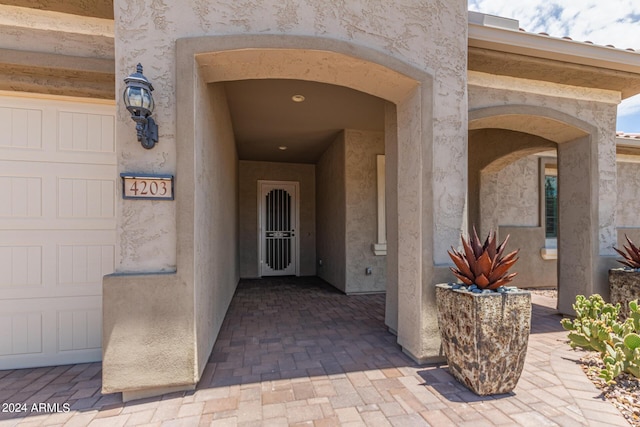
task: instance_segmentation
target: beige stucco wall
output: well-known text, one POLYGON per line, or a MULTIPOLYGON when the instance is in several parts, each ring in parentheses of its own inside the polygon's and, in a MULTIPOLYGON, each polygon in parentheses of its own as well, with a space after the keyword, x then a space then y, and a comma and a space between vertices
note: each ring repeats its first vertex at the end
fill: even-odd
POLYGON ((103 355, 102 370, 103 374, 102 393, 129 392, 144 389, 163 389, 180 386, 187 389, 193 386, 197 377, 195 359, 195 349, 193 337, 195 333, 193 287, 178 281, 176 274, 167 273, 163 274, 129 275, 115 275, 106 276, 103 283, 103 326, 102 343, 103 355))
POLYGON ((559 252, 558 275, 560 293, 558 307, 562 313, 571 313, 576 294, 607 293, 607 270, 611 262, 612 246, 616 240, 616 170, 615 131, 616 110, 620 95, 613 92, 581 89, 553 84, 541 84, 536 87, 519 79, 473 75, 469 85, 470 129, 486 127, 501 127, 542 136, 558 144, 559 195, 559 214, 561 231, 558 241, 559 252))
POLYGON ((346 207, 345 164, 345 133, 341 132, 323 154, 316 165, 316 169, 317 245, 317 251, 316 255, 318 260, 317 275, 343 292, 347 292, 346 283, 346 207))
MULTIPOLYGON (((222 84, 208 85, 208 95, 199 99, 199 109, 202 124, 195 138, 196 177, 194 234, 193 279, 195 288, 194 292, 195 322, 196 329, 197 377, 202 373, 214 344, 239 280, 238 243, 238 161, 233 132, 224 89, 222 84)), ((182 280, 189 281, 188 277, 183 275, 182 280)))
POLYGON ((346 293, 380 292, 385 290, 386 278, 386 256, 375 256, 372 250, 372 246, 377 240, 377 154, 384 154, 384 134, 379 132, 368 132, 353 130, 345 130, 345 144, 346 228, 346 293), (366 275, 365 271, 368 266, 372 269, 372 275, 366 275))
MULTIPOLYGON (((118 110, 117 138, 120 142, 119 159, 121 169, 171 173, 175 171, 176 114, 183 108, 175 105, 176 70, 175 61, 175 40, 182 37, 255 34, 258 41, 261 33, 319 36, 344 40, 376 49, 436 76, 433 101, 426 102, 434 111, 424 111, 423 130, 434 136, 427 174, 435 168, 437 180, 426 206, 437 205, 431 212, 439 226, 429 229, 438 236, 429 245, 438 247, 434 254, 436 262, 447 262, 446 246, 457 237, 463 220, 465 171, 464 148, 466 144, 464 125, 467 111, 465 98, 466 34, 466 1, 451 2, 439 1, 427 4, 413 0, 399 0, 375 5, 365 1, 344 3, 339 1, 290 3, 285 10, 278 0, 259 0, 243 10, 240 18, 235 0, 220 0, 192 7, 179 3, 164 4, 161 9, 152 1, 115 0, 114 5, 116 56, 116 75, 125 76, 131 73, 137 61, 146 66, 145 75, 155 84, 156 120, 159 124, 161 141, 156 149, 146 152, 135 140, 133 126, 124 107, 118 110)), ((120 242, 122 258, 119 262, 119 271, 167 271, 175 268, 175 208, 172 204, 154 212, 154 231, 148 230, 147 221, 140 221, 144 215, 132 202, 122 202, 119 207, 121 232, 120 242)), ((117 78, 118 105, 120 105, 121 81, 117 78)))
POLYGON ((244 278, 255 278, 260 276, 258 265, 258 250, 257 223, 258 219, 257 202, 257 180, 295 181, 300 183, 299 206, 299 216, 300 222, 298 232, 300 247, 300 276, 316 275, 316 194, 315 165, 309 164, 277 163, 273 162, 239 161, 239 220, 240 276, 244 278))
POLYGON ((500 225, 528 226, 539 226, 539 159, 534 156, 529 156, 508 165, 497 173, 497 192, 500 206, 498 220, 500 225))
POLYGON ((540 157, 531 155, 515 161, 496 171, 486 171, 481 174, 481 213, 483 228, 481 238, 485 237, 489 230, 497 230, 499 239, 503 240, 509 235, 508 251, 520 249, 519 260, 511 270, 518 273, 513 282, 514 286, 530 288, 535 287, 557 287, 557 260, 544 260, 541 255, 541 249, 545 247, 545 232, 540 220, 540 157))
POLYGON ((375 256, 372 250, 372 244, 376 242, 377 224, 376 206, 377 202, 377 190, 376 181, 377 171, 376 156, 384 153, 384 134, 380 132, 371 132, 347 129, 340 133, 333 143, 323 154, 317 165, 318 259, 322 261, 322 266, 318 266, 318 275, 334 286, 347 294, 386 291, 386 256, 375 256), (371 275, 365 274, 367 266, 373 270, 371 275))
MULTIPOLYGON (((33 8, 0 4, 0 86, 1 90, 108 99, 114 100, 114 24, 112 20, 79 15, 71 13, 62 13, 40 10, 33 8)), ((88 3, 84 7, 91 7, 88 3)))
MULTIPOLYGON (((103 338, 103 392, 125 391, 125 399, 160 393, 176 387, 185 388, 194 387, 203 371, 239 279, 238 243, 238 162, 225 93, 222 85, 209 85, 199 82, 204 96, 197 98, 199 118, 203 124, 193 136, 193 151, 196 161, 191 177, 195 190, 193 197, 180 204, 178 218, 193 218, 193 246, 182 246, 178 254, 187 258, 188 262, 183 262, 179 271, 162 274, 117 274, 106 277, 103 285, 104 329, 103 338)), ((152 209, 164 202, 147 202, 152 209)))
POLYGON ((617 162, 617 190, 618 196, 616 210, 617 214, 616 219, 616 223, 618 227, 640 227, 640 163, 623 161, 617 162))
POLYGON ((397 151, 399 164, 396 187, 388 193, 397 198, 398 232, 397 245, 398 321, 398 343, 417 360, 439 356, 433 285, 445 269, 436 265, 449 262, 445 250, 456 240, 464 222, 466 182, 466 81, 467 17, 466 2, 400 0, 374 4, 365 0, 289 3, 284 9, 278 0, 258 0, 240 11, 234 0, 221 0, 200 4, 164 3, 159 7, 157 1, 114 0, 116 68, 117 134, 119 171, 176 174, 176 201, 149 209, 146 204, 120 200, 117 207, 120 258, 116 262, 116 271, 133 273, 176 271, 180 282, 195 288, 193 270, 196 247, 196 210, 207 207, 198 203, 195 191, 199 173, 215 173, 195 170, 196 134, 201 123, 195 109, 209 93, 200 83, 249 78, 300 78, 347 86, 382 98, 397 104, 397 151), (139 61, 145 66, 144 71, 155 87, 155 118, 159 125, 160 141, 154 150, 144 150, 135 139, 134 125, 121 102, 122 78, 131 73, 139 61))

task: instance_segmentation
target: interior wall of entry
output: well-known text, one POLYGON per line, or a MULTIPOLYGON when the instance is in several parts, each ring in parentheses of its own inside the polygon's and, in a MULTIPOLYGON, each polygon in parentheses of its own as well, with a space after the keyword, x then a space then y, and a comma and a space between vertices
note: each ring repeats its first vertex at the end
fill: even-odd
POLYGON ((385 291, 387 280, 387 256, 374 255, 373 247, 377 240, 377 155, 385 153, 384 133, 380 132, 347 129, 339 134, 321 157, 317 164, 317 233, 318 237, 317 256, 319 261, 317 270, 320 277, 347 294, 385 291))
MULTIPOLYGON (((268 78, 300 78, 349 87, 379 97, 397 105, 396 124, 392 129, 397 136, 391 140, 397 145, 397 156, 392 157, 404 167, 397 169, 396 185, 386 187, 387 213, 397 217, 397 258, 387 260, 387 275, 393 275, 386 283, 398 284, 397 303, 387 311, 388 317, 397 321, 398 343, 418 361, 437 356, 440 344, 437 335, 433 292, 424 285, 434 283, 433 248, 433 189, 431 182, 433 151, 433 74, 375 50, 341 41, 290 36, 230 37, 185 38, 177 40, 177 74, 185 78, 177 79, 177 105, 195 105, 204 94, 199 88, 200 84, 234 80, 268 78), (248 68, 242 58, 248 56, 255 63, 248 68), (397 204, 388 202, 396 198, 397 204)), ((177 133, 186 136, 178 141, 177 171, 189 171, 193 163, 192 149, 187 148, 197 124, 191 108, 177 109, 177 133)), ((177 222, 178 258, 178 272, 192 260, 193 222, 187 217, 177 222)), ((193 192, 192 180, 176 180, 176 192, 188 200, 193 192)), ((253 215, 258 211, 254 208, 239 209, 253 215)), ((246 273, 246 263, 242 260, 242 272, 246 273)), ((251 241, 256 242, 256 234, 251 232, 251 241)), ((301 204, 304 203, 304 192, 301 187, 301 204)), ((257 197, 247 197, 254 205, 257 197)))
POLYGON ((303 164, 268 162, 240 160, 239 165, 239 238, 240 278, 260 278, 259 264, 258 233, 257 181, 261 180, 284 181, 294 181, 299 182, 299 219, 298 240, 300 245, 299 272, 300 276, 312 276, 316 274, 315 264, 316 254, 316 195, 315 164, 303 164))

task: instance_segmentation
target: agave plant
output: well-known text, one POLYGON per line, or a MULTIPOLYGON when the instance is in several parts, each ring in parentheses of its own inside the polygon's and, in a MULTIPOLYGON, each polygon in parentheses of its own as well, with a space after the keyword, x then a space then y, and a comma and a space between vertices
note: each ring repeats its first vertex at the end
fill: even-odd
POLYGON ((502 255, 509 238, 509 234, 501 244, 497 245, 495 233, 491 231, 482 245, 474 227, 468 241, 461 235, 463 251, 459 252, 452 247, 448 253, 457 268, 450 268, 454 275, 467 285, 476 284, 479 288, 494 290, 512 281, 517 273, 507 274, 508 270, 517 260, 518 249, 504 256, 502 255))
POLYGON ((640 269, 640 249, 634 245, 634 244, 625 233, 625 237, 629 245, 630 246, 624 246, 626 253, 614 247, 614 250, 620 254, 624 259, 617 261, 624 265, 634 269, 640 269))

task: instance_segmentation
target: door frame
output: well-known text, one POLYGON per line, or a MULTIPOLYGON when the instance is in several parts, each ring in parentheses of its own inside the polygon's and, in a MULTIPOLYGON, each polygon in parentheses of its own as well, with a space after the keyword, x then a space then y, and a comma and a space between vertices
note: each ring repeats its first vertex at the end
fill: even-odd
POLYGON ((262 262, 264 253, 264 249, 262 246, 262 222, 263 216, 261 188, 263 184, 276 185, 281 184, 294 185, 296 194, 294 208, 294 216, 296 223, 295 240, 296 246, 294 254, 295 260, 295 276, 300 276, 300 206, 300 186, 299 181, 273 180, 257 180, 257 209, 258 213, 257 218, 257 237, 258 257, 257 262, 258 272, 258 276, 262 278, 262 262))

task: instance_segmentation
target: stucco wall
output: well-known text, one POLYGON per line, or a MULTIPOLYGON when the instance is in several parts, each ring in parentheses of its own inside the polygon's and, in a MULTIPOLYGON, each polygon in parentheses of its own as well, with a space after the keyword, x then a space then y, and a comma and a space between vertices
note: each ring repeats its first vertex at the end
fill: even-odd
MULTIPOLYGON (((512 89, 505 89, 496 78, 494 87, 485 87, 469 84, 469 110, 513 104, 514 115, 519 107, 525 105, 532 107, 529 111, 533 114, 537 107, 541 114, 553 115, 555 121, 568 121, 569 127, 580 127, 586 131, 588 127, 593 139, 589 148, 592 152, 589 163, 594 169, 589 179, 594 181, 595 193, 587 198, 596 197, 593 201, 597 207, 596 221, 600 231, 596 234, 598 253, 604 255, 612 255, 611 244, 616 241, 615 225, 616 195, 615 132, 616 111, 617 103, 611 100, 615 98, 596 91, 590 94, 581 93, 575 88, 559 85, 541 84, 539 88, 530 88, 522 79, 509 79, 512 89)), ((545 134, 543 127, 545 122, 540 122, 540 129, 535 128, 536 122, 531 119, 529 132, 535 134, 545 134)), ((562 140, 559 145, 567 142, 562 140)), ((582 209, 589 209, 586 205, 582 209)))
POLYGON ((345 130, 346 224, 346 293, 371 292, 385 291, 386 275, 386 256, 377 256, 373 254, 371 246, 377 241, 377 171, 376 156, 384 153, 384 134, 377 132, 366 132, 354 130, 345 130), (365 275, 366 267, 371 267, 372 275, 365 275))
POLYGON ((283 3, 277 0, 257 0, 242 8, 233 0, 192 3, 114 0, 116 76, 127 76, 139 61, 145 66, 145 74, 155 86, 156 109, 154 115, 159 125, 160 141, 155 150, 144 150, 135 139, 134 126, 121 102, 123 82, 116 77, 117 111, 116 131, 119 171, 176 174, 177 201, 147 211, 139 204, 121 200, 117 206, 120 256, 116 263, 116 271, 142 272, 181 271, 189 265, 194 238, 188 212, 195 205, 191 191, 194 187, 192 133, 200 124, 194 117, 194 79, 204 78, 209 82, 243 78, 303 78, 347 86, 392 101, 398 106, 397 145, 398 161, 397 188, 390 192, 397 197, 398 233, 398 304, 402 309, 398 316, 398 343, 418 360, 438 356, 439 344, 435 314, 435 293, 431 285, 444 269, 437 266, 449 262, 445 250, 456 241, 464 222, 466 184, 467 102, 466 92, 467 8, 466 1, 437 1, 398 0, 374 3, 365 0, 283 3), (247 52, 247 61, 227 60, 247 52), (283 60, 270 61, 279 55, 283 60), (222 62, 224 69, 215 66, 222 62))
POLYGON ((203 125, 195 136, 196 168, 195 216, 194 285, 198 369, 202 374, 239 279, 238 244, 238 162, 233 132, 224 89, 221 84, 209 85, 208 96, 199 99, 199 109, 203 125))
MULTIPOLYGON (((559 202, 559 223, 562 230, 559 234, 558 281, 559 291, 558 308, 561 313, 573 313, 572 305, 577 294, 608 293, 607 272, 617 235, 616 228, 616 158, 615 135, 616 110, 620 94, 608 91, 590 90, 548 83, 531 84, 525 80, 471 73, 469 91, 470 118, 469 129, 478 129, 483 123, 482 115, 486 118, 494 113, 493 119, 487 120, 502 121, 507 128, 542 136, 558 144, 559 202)), ((486 127, 501 127, 495 123, 486 127)))
POLYGON ((616 219, 616 223, 618 227, 640 227, 640 163, 624 162, 617 162, 617 190, 618 196, 616 210, 617 214, 616 219))
POLYGON ((539 226, 539 161, 537 157, 533 156, 528 156, 509 165, 498 172, 498 183, 497 194, 500 200, 499 223, 502 225, 535 226, 539 226))
MULTIPOLYGON (((375 4, 362 0, 345 3, 340 1, 282 3, 276 0, 259 0, 239 10, 234 0, 221 0, 194 5, 179 3, 162 3, 161 7, 154 1, 114 0, 116 59, 116 76, 127 76, 139 61, 145 66, 145 75, 154 83, 156 104, 155 116, 160 128, 160 145, 152 151, 145 151, 135 140, 134 127, 124 107, 119 108, 116 130, 119 147, 120 170, 139 170, 158 173, 174 173, 176 165, 176 113, 187 106, 176 106, 175 90, 176 84, 175 40, 184 37, 273 33, 329 37, 373 48, 413 65, 434 75, 433 99, 424 103, 434 109, 423 113, 423 124, 426 138, 433 136, 433 153, 427 157, 433 162, 426 173, 434 172, 437 180, 427 206, 437 205, 433 212, 437 237, 430 245, 438 246, 436 262, 446 261, 446 247, 456 239, 463 221, 466 166, 464 151, 466 144, 465 118, 467 114, 466 99, 466 1, 453 2, 441 0, 427 3, 411 0, 400 0, 375 4)), ((122 202, 119 207, 120 243, 122 256, 117 265, 118 271, 170 271, 176 266, 175 206, 168 204, 154 213, 154 231, 147 229, 148 222, 140 219, 145 216, 132 202, 122 202)), ((122 81, 116 77, 117 104, 121 105, 122 81)))
POLYGON ((520 249, 519 260, 511 271, 519 273, 513 282, 513 286, 526 287, 557 287, 557 261, 542 259, 541 249, 545 247, 545 231, 539 220, 540 214, 540 179, 539 170, 540 160, 538 156, 530 155, 507 165, 500 170, 481 173, 481 194, 480 198, 483 229, 480 237, 484 239, 489 230, 497 230, 500 241, 510 236, 506 252, 520 249))
POLYGON ((316 169, 317 242, 317 255, 318 262, 322 261, 322 265, 318 264, 317 275, 340 290, 346 293, 346 243, 345 239, 346 225, 345 146, 345 134, 341 132, 323 154, 317 164, 316 169))
POLYGON ((244 278, 254 278, 260 275, 258 266, 257 207, 257 180, 295 181, 300 183, 299 205, 300 209, 299 215, 300 221, 298 232, 300 247, 300 276, 316 275, 316 192, 315 165, 309 164, 277 163, 273 162, 239 161, 239 220, 240 276, 244 278))

